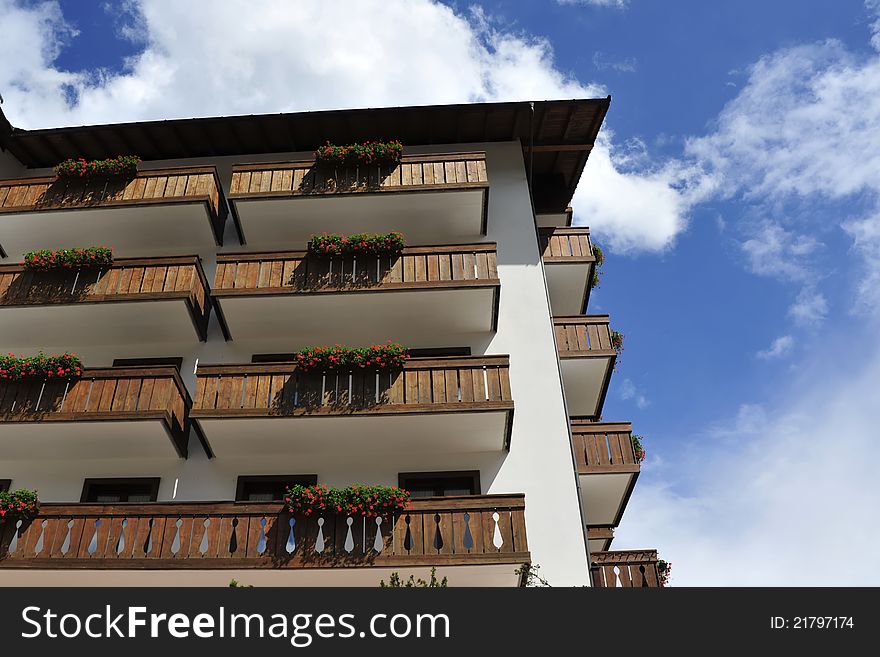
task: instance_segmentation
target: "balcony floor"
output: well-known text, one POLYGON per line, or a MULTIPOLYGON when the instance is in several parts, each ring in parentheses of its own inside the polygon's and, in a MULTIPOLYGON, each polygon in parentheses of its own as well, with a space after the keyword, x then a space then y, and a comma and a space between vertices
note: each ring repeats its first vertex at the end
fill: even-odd
POLYGON ((487 188, 475 188, 463 190, 387 192, 305 196, 284 196, 254 199, 238 198, 233 201, 246 243, 253 248, 277 248, 281 244, 293 248, 304 248, 311 236, 325 232, 352 233, 402 231, 409 244, 453 244, 471 241, 485 234, 484 217, 484 201, 487 188))
POLYGON ((579 474, 582 504, 585 510, 587 525, 617 526, 633 489, 638 475, 638 466, 629 466, 635 472, 579 474))
POLYGON ((498 287, 493 285, 485 287, 450 287, 442 289, 394 290, 381 290, 346 293, 280 294, 226 295, 221 291, 215 292, 232 339, 265 339, 269 336, 283 336, 284 344, 311 344, 319 341, 326 344, 368 344, 393 340, 416 348, 448 343, 450 335, 486 334, 494 329, 498 287))
POLYGON ((4 349, 16 352, 40 349, 53 351, 78 350, 83 346, 118 345, 137 343, 195 343, 199 341, 188 304, 182 299, 170 299, 163 301, 136 301, 128 302, 106 301, 102 302, 0 307, 0 342, 4 349))
POLYGON ((611 355, 600 355, 577 357, 561 357, 561 365, 566 398, 570 415, 575 416, 596 417, 600 415, 612 367, 613 357, 613 351, 611 355))
POLYGON ((593 266, 592 262, 568 263, 546 262, 545 269, 552 312, 553 316, 574 315, 582 313, 585 308, 585 300, 593 266))
MULTIPOLYGON (((54 459, 161 458, 177 459, 179 456, 164 422, 158 419, 87 421, 0 422, 0 450, 5 461, 45 459, 54 459)), ((156 416, 162 415, 160 411, 155 411, 156 416)))
POLYGON ((114 257, 149 256, 159 253, 170 256, 205 252, 216 248, 207 206, 204 201, 183 202, 174 203, 31 211, 0 214, 0 225, 2 229, 2 246, 11 260, 21 260, 24 253, 31 250, 69 248, 73 245, 99 244, 113 247, 114 257))
MULTIPOLYGON (((430 465, 432 455, 462 453, 499 452, 505 449, 509 428, 509 410, 470 412, 457 410, 448 412, 392 413, 384 415, 221 418, 199 418, 199 423, 216 458, 242 458, 261 455, 295 456, 299 459, 330 454, 356 454, 368 444, 369 455, 407 456, 410 463, 413 456, 424 457, 426 467, 430 465)), ((193 417, 197 419, 200 411, 193 411, 193 417)))

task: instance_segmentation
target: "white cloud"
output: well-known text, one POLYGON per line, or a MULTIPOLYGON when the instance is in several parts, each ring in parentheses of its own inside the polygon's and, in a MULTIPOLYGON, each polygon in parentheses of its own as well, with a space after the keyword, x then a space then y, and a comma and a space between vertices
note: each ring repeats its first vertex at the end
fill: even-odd
POLYGON ((637 59, 633 58, 626 58, 620 61, 616 61, 605 59, 603 53, 596 51, 593 56, 592 61, 594 68, 600 71, 608 70, 612 70, 620 72, 636 72, 637 59))
POLYGON ((639 409, 643 409, 650 405, 650 401, 641 390, 640 388, 633 383, 631 379, 627 378, 620 383, 619 395, 622 400, 632 400, 639 409))
POLYGON ((786 335, 778 337, 774 340, 768 349, 757 352, 756 356, 761 359, 767 360, 779 358, 790 353, 794 346, 794 338, 790 335, 786 335))
POLYGON ((623 8, 627 7, 629 0, 557 0, 558 4, 565 5, 588 5, 600 7, 610 7, 623 8))
POLYGON ((815 286, 808 284, 801 289, 796 299, 791 305, 788 310, 788 314, 799 326, 816 326, 827 318, 829 307, 828 301, 825 295, 815 289, 815 286))
MULTIPOLYGON (((673 562, 673 584, 681 586, 791 586, 862 586, 878 583, 878 574, 865 570, 863 556, 875 554, 880 538, 880 527, 872 519, 880 503, 873 454, 880 411, 880 358, 876 352, 868 354, 863 368, 836 376, 814 376, 808 389, 795 391, 791 399, 773 407, 745 406, 729 424, 687 444, 686 456, 673 459, 666 453, 664 475, 689 482, 687 494, 680 491, 671 479, 662 481, 652 473, 650 462, 645 469, 615 538, 615 549, 659 546, 661 556, 673 562)), ((816 372, 834 370, 833 354, 816 372)))

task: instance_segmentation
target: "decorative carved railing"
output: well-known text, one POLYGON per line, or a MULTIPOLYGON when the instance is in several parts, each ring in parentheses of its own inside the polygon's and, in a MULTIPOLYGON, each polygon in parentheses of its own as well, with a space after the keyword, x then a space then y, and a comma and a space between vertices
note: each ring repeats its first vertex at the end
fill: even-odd
POLYGON ((61 178, 49 177, 3 180, 0 184, 0 214, 39 211, 141 205, 204 202, 209 212, 211 227, 218 245, 222 239, 227 209, 215 167, 179 167, 139 171, 134 178, 123 178, 112 176, 92 176, 85 178, 61 178))
POLYGON ((425 412, 503 410, 512 413, 513 407, 509 378, 509 360, 507 356, 480 356, 474 357, 416 358, 408 360, 402 369, 390 371, 351 370, 303 373, 292 363, 232 365, 205 365, 199 367, 192 417, 248 417, 315 415, 381 414, 425 412))
POLYGON ((299 162, 259 164, 243 164, 234 166, 229 196, 230 200, 269 196, 292 196, 322 194, 340 194, 364 192, 390 192, 456 189, 471 187, 486 188, 488 184, 485 153, 453 153, 447 154, 406 155, 399 164, 377 164, 360 166, 314 167, 314 160, 299 162))
POLYGON ((595 262, 595 257, 592 250, 589 228, 558 228, 539 228, 539 240, 543 258, 545 263, 589 262, 595 262))
POLYGON ((616 353, 612 347, 611 334, 608 315, 575 315, 571 316, 556 316, 553 321, 560 358, 566 358, 590 356, 605 356, 616 357, 616 353))
POLYGON ((640 465, 636 458, 632 442, 632 428, 630 423, 598 423, 572 417, 571 425, 575 458, 579 474, 622 473, 639 473, 640 465))
POLYGON ((185 299, 200 338, 205 341, 210 310, 208 283, 197 255, 159 258, 134 258, 116 259, 110 268, 54 272, 32 271, 20 265, 0 265, 0 307, 35 305, 145 301, 157 301, 175 299, 185 299))
POLYGON ((218 254, 214 286, 215 296, 231 296, 235 295, 349 291, 356 289, 403 289, 499 285, 496 261, 496 245, 492 243, 456 246, 408 247, 398 256, 319 256, 303 252, 228 254, 218 254))
MULTIPOLYGON (((69 381, 0 381, 0 424, 32 422, 83 422, 157 419, 164 422, 180 455, 185 457, 189 427, 188 415, 191 401, 177 369, 173 367, 85 369, 81 378, 69 381)), ((124 434, 124 425, 120 425, 120 433, 124 434)))
POLYGON ((529 558, 525 527, 523 494, 414 499, 407 510, 375 518, 329 514, 308 516, 285 512, 278 503, 164 503, 107 505, 87 504, 43 504, 35 519, 0 524, 0 568, 282 568, 497 564, 527 563, 529 558))
POLYGON ((656 588, 661 586, 657 563, 658 559, 656 550, 633 550, 631 551, 618 551, 596 552, 591 555, 592 561, 592 581, 594 587, 612 588, 619 587, 652 587, 656 588))

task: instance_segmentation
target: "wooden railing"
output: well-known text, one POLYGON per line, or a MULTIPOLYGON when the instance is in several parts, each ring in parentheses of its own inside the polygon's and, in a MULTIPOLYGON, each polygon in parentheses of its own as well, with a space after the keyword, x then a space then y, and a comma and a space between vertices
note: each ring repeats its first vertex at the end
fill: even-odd
POLYGON ((592 581, 594 587, 612 588, 619 587, 652 587, 656 588, 661 586, 657 554, 656 550, 634 550, 626 551, 592 552, 592 581))
POLYGON ((595 262, 595 257, 592 250, 589 228, 576 228, 567 227, 563 228, 543 228, 539 229, 540 246, 542 251, 542 256, 545 263, 583 262, 588 263, 595 262))
POLYGON ((636 458, 632 442, 632 429, 630 423, 597 423, 572 417, 571 425, 575 458, 579 474, 620 473, 639 473, 640 465, 636 458))
POLYGON ((509 378, 509 360, 507 356, 480 356, 474 357, 418 358, 408 360, 402 369, 390 371, 353 370, 303 373, 292 363, 232 365, 200 365, 198 371, 192 417, 242 417, 314 415, 339 415, 372 413, 377 414, 428 412, 502 410, 512 413, 513 406, 509 378))
POLYGON ((138 205, 204 202, 209 212, 211 225, 217 243, 221 243, 227 208, 215 167, 179 167, 140 171, 132 178, 105 176, 93 176, 85 178, 56 178, 52 176, 37 178, 15 179, 0 181, 0 214, 38 211, 138 205))
POLYGON ((316 167, 313 160, 299 162, 235 165, 233 171, 229 197, 233 200, 248 197, 354 193, 359 192, 393 192, 427 190, 459 189, 469 187, 486 188, 488 184, 485 153, 453 153, 445 154, 406 155, 399 164, 379 164, 360 166, 316 167))
POLYGON ((285 512, 278 503, 161 503, 104 505, 92 504, 43 504, 35 519, 0 524, 0 568, 279 568, 505 564, 528 563, 529 557, 525 526, 523 494, 414 499, 406 510, 377 518, 328 514, 307 516, 285 512))
POLYGON ((209 294, 210 290, 198 255, 160 258, 134 258, 116 259, 109 268, 53 272, 30 271, 20 264, 0 266, 0 307, 14 306, 137 301, 158 301, 172 299, 185 299, 200 338, 205 341, 210 310, 209 294))
MULTIPOLYGON (((164 422, 180 455, 185 456, 189 429, 188 415, 191 401, 177 369, 173 367, 153 367, 84 369, 81 378, 68 381, 0 381, 0 423, 49 422, 82 422, 159 419, 164 422)), ((124 434, 124 427, 120 425, 120 432, 124 434)))
POLYGON ((616 357, 616 353, 612 347, 610 326, 608 315, 576 315, 572 316, 559 316, 552 318, 560 357, 565 358, 589 356, 605 356, 616 357))
POLYGON ((215 296, 309 292, 330 292, 361 289, 402 289, 499 285, 496 261, 496 245, 492 243, 454 246, 408 247, 398 256, 391 257, 385 256, 318 256, 304 252, 218 254, 214 286, 215 296))

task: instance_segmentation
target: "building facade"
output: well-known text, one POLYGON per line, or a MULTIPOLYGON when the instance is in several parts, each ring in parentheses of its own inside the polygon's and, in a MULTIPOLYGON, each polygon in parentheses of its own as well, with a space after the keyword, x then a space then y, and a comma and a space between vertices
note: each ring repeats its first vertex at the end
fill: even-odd
POLYGON ((657 585, 656 552, 607 552, 640 468, 629 424, 600 421, 619 342, 607 315, 584 315, 598 262, 587 228, 572 227, 570 201, 611 99, 599 99, 344 111, 184 120, 28 131, 14 129, 0 116, 0 350, 17 354, 75 352, 85 367, 80 378, 60 380, 8 380, 0 383, 0 487, 39 490, 40 511, 0 523, 0 582, 11 585, 226 585, 232 579, 252 585, 377 585, 393 572, 427 578, 432 566, 453 585, 522 585, 532 564, 554 585, 657 585), (288 511, 281 501, 286 485, 401 485, 414 493, 409 508, 377 517, 328 512, 308 516, 288 511), (292 362, 293 352, 311 345, 368 346, 389 341, 407 346, 410 356, 402 368, 306 370, 292 362), (370 166, 317 166, 316 147, 398 137, 406 146, 400 162, 370 166), (395 255, 317 255, 306 248, 314 234, 383 233, 401 231, 407 246, 395 255), (30 250, 112 246, 113 265, 60 272, 33 272, 21 263, 30 250), (143 158, 135 175, 56 179, 51 167, 68 158, 101 159, 123 153, 143 158))

